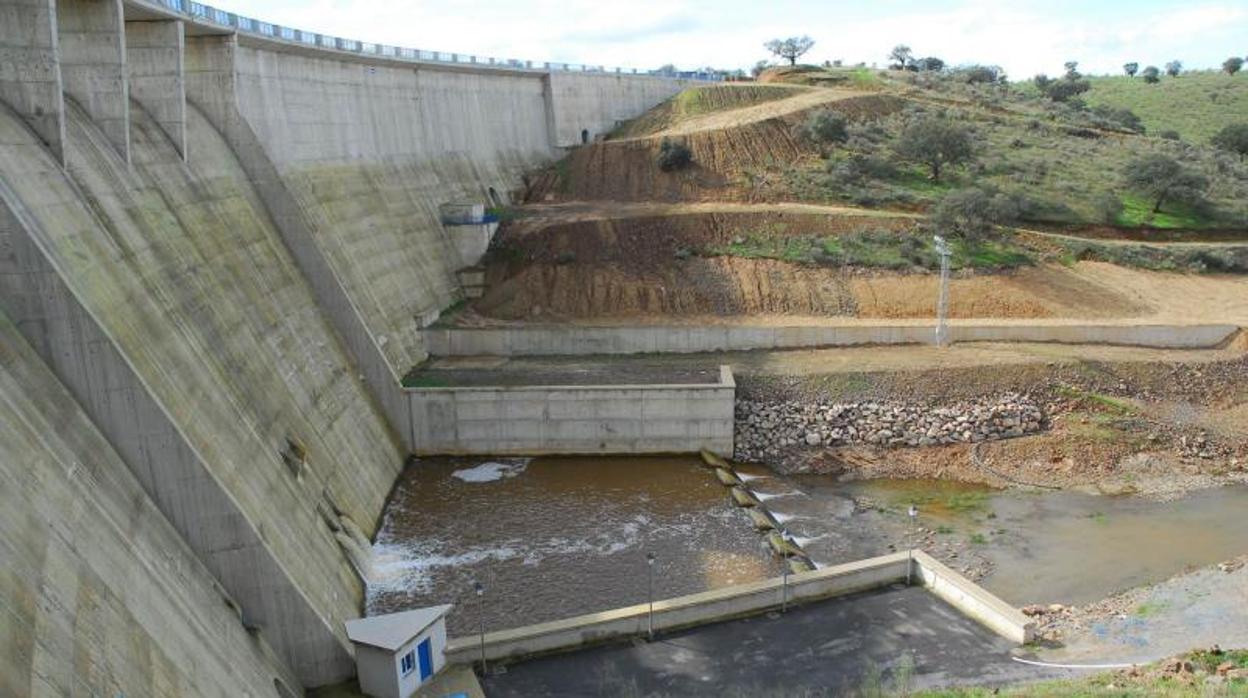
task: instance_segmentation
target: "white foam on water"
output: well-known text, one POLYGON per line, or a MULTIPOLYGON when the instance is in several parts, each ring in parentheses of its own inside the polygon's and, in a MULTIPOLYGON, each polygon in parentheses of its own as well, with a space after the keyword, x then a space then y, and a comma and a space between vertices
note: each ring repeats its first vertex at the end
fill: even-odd
POLYGON ((825 538, 827 534, 818 535, 809 537, 795 536, 791 536, 792 541, 799 546, 804 547, 811 542, 816 541, 820 539, 825 538))
POLYGON ((782 524, 800 517, 795 515, 772 511, 771 513, 773 518, 779 523, 782 524))
POLYGON ((746 473, 736 472, 737 476, 744 482, 747 482, 760 479, 765 479, 770 476, 764 475, 755 475, 746 473))
POLYGON ((455 470, 451 476, 468 483, 481 483, 497 481, 505 478, 514 477, 520 474, 524 471, 531 459, 523 458, 494 461, 488 461, 471 468, 455 470))
POLYGON ((794 491, 778 493, 770 493, 754 492, 755 496, 761 501, 766 501, 782 497, 795 496, 806 496, 803 492, 794 490, 794 491))

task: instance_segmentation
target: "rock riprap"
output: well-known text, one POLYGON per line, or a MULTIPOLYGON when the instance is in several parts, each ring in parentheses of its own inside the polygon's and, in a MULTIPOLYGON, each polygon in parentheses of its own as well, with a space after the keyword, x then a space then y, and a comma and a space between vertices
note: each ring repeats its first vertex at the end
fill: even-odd
POLYGON ((836 402, 821 399, 813 401, 738 399, 736 406, 736 460, 755 462, 775 457, 793 449, 850 445, 874 445, 882 447, 916 447, 958 443, 970 443, 1016 437, 1039 432, 1047 428, 1047 420, 1041 408, 1026 395, 1006 394, 1000 396, 944 406, 936 406, 896 402, 836 402))

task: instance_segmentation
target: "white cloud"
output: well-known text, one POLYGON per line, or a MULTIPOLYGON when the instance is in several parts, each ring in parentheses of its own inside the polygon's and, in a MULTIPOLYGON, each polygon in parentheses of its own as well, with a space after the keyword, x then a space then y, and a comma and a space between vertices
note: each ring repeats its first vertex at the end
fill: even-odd
POLYGON ((743 68, 766 56, 761 43, 778 35, 809 34, 818 41, 809 58, 884 63, 892 45, 908 42, 918 55, 937 55, 951 63, 980 62, 1000 64, 1017 79, 1039 72, 1058 73, 1065 60, 1079 60, 1085 72, 1116 72, 1127 59, 1159 65, 1175 57, 1191 67, 1218 65, 1224 57, 1247 50, 1242 41, 1248 34, 1248 8, 1241 2, 1214 1, 1165 9, 1124 2, 1117 12, 1104 3, 1091 7, 1061 0, 1012 2, 980 0, 933 0, 927 4, 881 1, 870 5, 782 0, 765 3, 728 0, 713 3, 684 0, 655 0, 605 3, 600 0, 487 0, 408 3, 378 0, 216 0, 226 9, 292 26, 364 40, 421 48, 511 58, 646 67, 672 62, 685 67, 708 65, 743 68))

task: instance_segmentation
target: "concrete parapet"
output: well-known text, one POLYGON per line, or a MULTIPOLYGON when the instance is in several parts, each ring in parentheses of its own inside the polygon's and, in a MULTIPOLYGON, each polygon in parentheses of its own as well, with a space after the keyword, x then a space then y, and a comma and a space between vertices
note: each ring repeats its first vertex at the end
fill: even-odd
POLYGON ((56 9, 61 71, 65 93, 76 101, 88 114, 125 161, 130 162, 130 109, 126 56, 125 24, 122 0, 56 0, 56 9))
POLYGON ((735 386, 730 370, 724 366, 718 383, 709 384, 412 388, 406 390, 409 406, 409 426, 416 454, 511 454, 662 453, 710 451, 730 453, 733 449, 735 386))
POLYGON ((188 155, 186 145, 186 100, 184 70, 184 27, 181 21, 168 20, 164 21, 135 21, 126 23, 125 28, 127 73, 131 98, 149 112, 185 159, 188 155))
POLYGON ((64 166, 64 147, 65 135, 63 85, 58 38, 55 0, 0 0, 0 84, 0 99, 20 115, 50 149, 59 163, 64 166))
MULTIPOLYGON (((725 326, 564 327, 447 328, 425 329, 422 334, 429 353, 436 356, 463 356, 486 355, 511 356, 667 353, 768 350, 868 345, 930 344, 934 339, 934 325, 871 325, 783 327, 725 326)), ((950 336, 956 343, 977 341, 1100 344, 1189 349, 1217 347, 1239 330, 1235 325, 1208 324, 1204 325, 1020 324, 983 325, 961 324, 950 326, 950 336)))

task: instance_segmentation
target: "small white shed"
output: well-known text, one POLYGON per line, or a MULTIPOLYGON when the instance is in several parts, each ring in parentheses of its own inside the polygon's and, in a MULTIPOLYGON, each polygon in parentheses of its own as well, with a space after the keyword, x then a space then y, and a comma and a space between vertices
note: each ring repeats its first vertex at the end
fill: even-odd
POLYGON ((448 604, 437 606, 352 620, 345 623, 348 636, 355 646, 357 671, 360 687, 365 694, 377 698, 407 698, 444 667, 447 638, 445 616, 453 606, 448 604))

